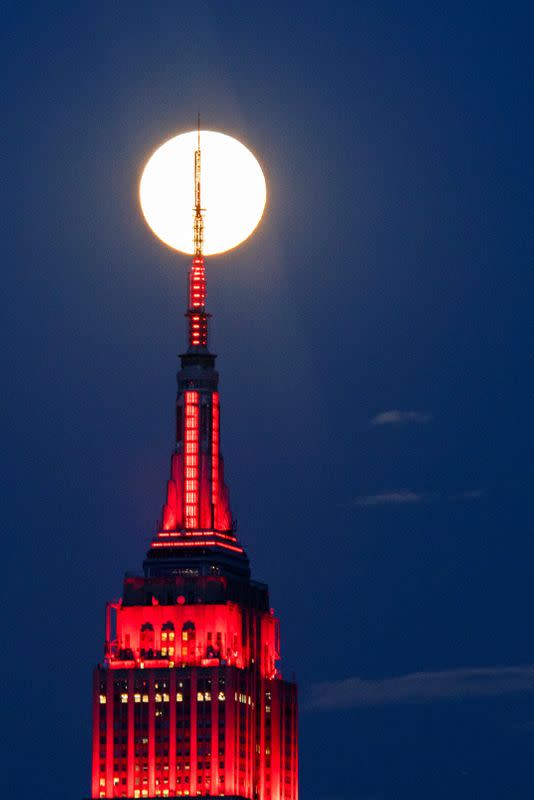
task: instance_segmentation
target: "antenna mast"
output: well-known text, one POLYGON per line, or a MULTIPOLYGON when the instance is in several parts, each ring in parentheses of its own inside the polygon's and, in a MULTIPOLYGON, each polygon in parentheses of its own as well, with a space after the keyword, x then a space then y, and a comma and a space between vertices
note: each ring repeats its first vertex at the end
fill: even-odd
POLYGON ((197 122, 197 146, 194 159, 194 222, 193 226, 194 242, 194 253, 191 268, 189 274, 189 307, 186 315, 189 319, 189 348, 206 348, 208 341, 208 315, 205 308, 206 296, 206 290, 205 269, 203 253, 204 233, 204 220, 203 215, 204 211, 201 204, 201 158, 200 135, 200 113, 197 122))
POLYGON ((195 256, 202 256, 204 236, 204 229, 203 210, 201 206, 201 158, 200 135, 200 114, 198 114, 197 125, 197 148, 195 152, 194 171, 195 188, 194 227, 194 248, 195 256))

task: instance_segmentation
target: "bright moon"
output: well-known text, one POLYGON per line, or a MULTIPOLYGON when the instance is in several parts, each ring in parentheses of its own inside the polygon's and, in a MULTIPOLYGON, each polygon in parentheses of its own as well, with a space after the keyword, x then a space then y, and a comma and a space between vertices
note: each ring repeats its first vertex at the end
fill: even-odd
MULTIPOLYGON (((201 201, 204 212, 204 255, 210 255, 225 252, 247 239, 259 223, 266 203, 266 183, 261 167, 252 153, 242 143, 227 135, 212 131, 200 131, 201 159, 201 201)), ((152 231, 171 248, 189 254, 193 254, 194 174, 194 156, 197 145, 197 130, 173 137, 155 151, 145 166, 140 183, 140 202, 145 219, 152 231)))

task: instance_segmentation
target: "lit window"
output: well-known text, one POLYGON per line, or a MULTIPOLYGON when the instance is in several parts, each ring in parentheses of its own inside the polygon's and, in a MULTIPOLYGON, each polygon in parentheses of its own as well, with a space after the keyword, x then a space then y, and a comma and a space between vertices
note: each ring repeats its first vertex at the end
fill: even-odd
POLYGON ((171 646, 168 648, 168 652, 169 656, 173 656, 175 651, 175 650, 174 646, 171 646))
POLYGON ((163 701, 165 702, 169 702, 169 694, 165 693, 163 693, 163 701))
POLYGON ((167 656, 167 649, 166 647, 162 647, 161 652, 162 656, 165 657, 167 656))
POLYGON ((106 779, 102 777, 101 776, 99 783, 99 785, 105 787, 106 783, 106 779))
POLYGON ((183 700, 183 695, 181 692, 177 692, 176 697, 176 701, 178 702, 182 702, 183 700))
POLYGON ((174 631, 169 631, 169 639, 170 641, 174 641, 175 637, 175 635, 174 631))
POLYGON ((118 785, 120 782, 120 781, 119 777, 114 777, 113 782, 114 785, 118 785))
POLYGON ((121 703, 127 703, 128 701, 128 695, 127 693, 123 693, 122 695, 121 693, 121 703))
POLYGON ((182 639, 183 641, 187 641, 188 639, 188 631, 182 631, 182 639))
POLYGON ((204 695, 202 692, 198 692, 197 695, 197 701, 201 702, 204 701, 204 695))
POLYGON ((101 694, 99 698, 100 704, 106 704, 107 699, 106 696, 101 694))
POLYGON ((156 693, 155 696, 155 701, 158 702, 162 702, 162 695, 160 693, 156 693))
POLYGON ((207 701, 211 701, 212 697, 211 696, 211 692, 207 692, 209 691, 205 692, 205 700, 207 701))
POLYGON ((137 693, 135 693, 134 696, 134 702, 137 703, 141 702, 141 694, 137 693))
POLYGON ((162 641, 166 641, 167 639, 167 631, 162 631, 161 637, 162 641))
POLYGON ((266 705, 265 709, 268 714, 271 712, 271 707, 267 705, 266 705))
POLYGON ((147 703, 149 702, 149 698, 148 694, 143 694, 142 697, 142 701, 143 703, 147 703))
POLYGON ((221 701, 225 701, 225 692, 221 691, 220 691, 218 695, 218 700, 221 701))
POLYGON ((140 796, 140 791, 139 789, 135 789, 134 792, 134 798, 139 798, 140 796))

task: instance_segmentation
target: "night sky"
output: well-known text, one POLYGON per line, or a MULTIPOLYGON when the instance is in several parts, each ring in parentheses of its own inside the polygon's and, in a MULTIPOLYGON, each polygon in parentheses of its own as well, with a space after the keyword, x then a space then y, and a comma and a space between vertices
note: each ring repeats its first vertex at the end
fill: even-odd
POLYGON ((161 511, 173 442, 176 357, 184 348, 187 259, 162 245, 144 224, 136 197, 140 172, 149 154, 168 137, 192 128, 200 109, 204 126, 236 136, 253 150, 267 173, 269 200, 263 223, 246 245, 208 261, 208 301, 221 379, 222 441, 233 508, 256 578, 269 581, 272 603, 282 620, 283 674, 299 680, 302 800, 531 799, 534 788, 534 547, 531 498, 531 352, 533 220, 532 4, 524 2, 205 2, 97 3, 5 2, 2 9, 2 287, 2 673, 2 792, 5 797, 78 800, 89 792, 91 673, 103 650, 105 600, 119 597, 124 570, 138 570, 161 511))

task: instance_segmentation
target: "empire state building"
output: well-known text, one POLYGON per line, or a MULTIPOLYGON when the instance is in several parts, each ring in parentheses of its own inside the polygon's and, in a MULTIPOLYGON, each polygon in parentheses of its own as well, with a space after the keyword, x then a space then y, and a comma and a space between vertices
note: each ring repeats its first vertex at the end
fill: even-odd
POLYGON ((270 606, 268 586, 252 579, 248 558, 236 535, 220 444, 220 403, 214 354, 209 351, 202 213, 200 202, 200 141, 195 154, 195 252, 189 274, 188 341, 177 377, 176 433, 161 519, 139 574, 125 574, 121 599, 107 604, 104 659, 94 670, 93 695, 92 798, 140 798, 204 796, 252 800, 298 800, 297 685, 281 678, 279 621, 270 606))

